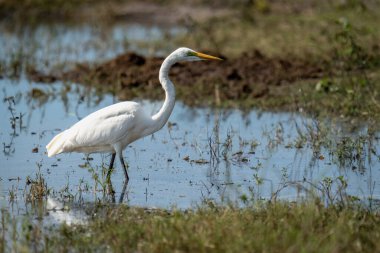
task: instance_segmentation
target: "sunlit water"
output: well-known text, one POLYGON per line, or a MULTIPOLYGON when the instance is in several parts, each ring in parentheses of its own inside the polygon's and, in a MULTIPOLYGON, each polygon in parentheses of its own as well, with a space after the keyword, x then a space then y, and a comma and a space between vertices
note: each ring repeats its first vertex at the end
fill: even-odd
MULTIPOLYGON (((272 199, 297 200, 313 195, 320 196, 324 194, 323 183, 332 180, 330 193, 336 194, 342 178, 348 185, 344 192, 364 200, 380 198, 380 191, 376 181, 380 177, 379 155, 380 151, 379 138, 374 137, 370 143, 366 142, 360 158, 341 163, 332 149, 314 150, 307 141, 301 149, 294 146, 300 138, 300 131, 306 133, 306 126, 313 124, 312 120, 297 114, 285 113, 264 113, 257 111, 244 112, 237 110, 218 110, 207 108, 191 108, 178 101, 166 127, 158 132, 135 142, 124 151, 124 156, 129 166, 130 181, 124 190, 124 175, 118 160, 112 176, 112 185, 116 193, 113 197, 103 190, 102 168, 107 167, 110 159, 110 154, 91 154, 88 162, 83 154, 62 154, 50 159, 45 154, 45 145, 58 133, 92 112, 116 102, 116 98, 110 95, 99 94, 83 86, 58 82, 54 84, 41 84, 30 82, 22 77, 18 80, 0 79, 0 96, 2 105, 0 109, 0 206, 16 214, 28 213, 30 208, 26 198, 29 187, 27 178, 35 179, 37 174, 43 176, 50 192, 45 206, 49 210, 53 209, 48 219, 59 222, 78 223, 85 215, 82 209, 72 208, 69 212, 60 201, 74 202, 74 206, 102 201, 121 202, 131 206, 169 208, 192 208, 209 201, 221 204, 243 205, 245 199, 272 199)), ((166 39, 167 34, 177 34, 182 30, 174 27, 164 31, 156 27, 142 27, 138 25, 119 25, 106 30, 91 26, 69 27, 64 26, 42 27, 16 35, 2 28, 0 39, 3 49, 0 53, 0 58, 6 62, 17 56, 21 47, 25 57, 30 57, 41 69, 70 62, 99 61, 110 58, 129 49, 149 55, 149 47, 141 47, 140 41, 147 44, 166 39)), ((160 108, 161 102, 139 100, 145 105, 147 113, 154 113, 160 108)), ((339 133, 333 141, 340 141, 339 133)), ((327 197, 337 199, 339 194, 327 197)), ((166 53, 165 49, 158 54, 166 53)))
MULTIPOLYGON (((255 111, 244 113, 238 110, 227 110, 223 111, 188 107, 178 102, 170 118, 170 124, 152 136, 148 136, 130 145, 124 152, 125 159, 128 163, 130 179, 122 202, 132 206, 171 208, 189 208, 210 200, 220 203, 240 203, 243 196, 268 199, 287 182, 307 181, 316 185, 326 177, 335 178, 342 175, 348 183, 347 193, 354 196, 378 198, 380 193, 375 181, 380 177, 378 156, 367 160, 361 169, 352 170, 353 164, 342 168, 327 151, 322 151, 323 159, 316 159, 311 148, 290 148, 286 145, 297 139, 296 123, 301 125, 308 120, 292 114, 278 113, 259 113, 255 111), (224 151, 229 135, 232 141, 229 150, 224 151), (214 150, 218 158, 219 162, 213 158, 214 150), (221 144, 216 148, 217 138, 221 144), (226 159, 222 155, 226 151, 226 159), (204 163, 196 163, 202 159, 204 163)), ((12 189, 17 189, 16 202, 22 202, 27 175, 33 179, 38 171, 43 175, 51 192, 61 197, 70 194, 77 199, 91 202, 103 198, 104 194, 93 178, 94 173, 101 174, 101 165, 108 166, 110 155, 93 154, 86 168, 84 155, 75 153, 58 155, 54 158, 48 158, 45 153, 45 146, 53 136, 73 124, 86 115, 98 109, 116 102, 114 97, 107 95, 99 97, 90 90, 80 86, 58 83, 51 85, 31 83, 23 79, 19 81, 0 80, 0 88, 3 98, 14 96, 13 114, 17 116, 22 115, 22 128, 16 120, 16 128, 12 129, 9 102, 4 100, 1 107, 1 129, 0 136, 3 147, 0 157, 0 191, 3 205, 7 207, 12 189), (49 95, 36 98, 30 96, 32 89, 38 89, 49 95)), ((116 163, 116 169, 111 177, 118 201, 123 188, 124 175, 119 163, 116 163)), ((289 186, 277 193, 279 198, 292 200, 302 197, 306 193, 293 186, 289 186)), ((142 101, 150 113, 157 111, 160 106, 159 102, 142 101)), ((377 142, 375 147, 378 152, 380 147, 377 142)))
POLYGON ((97 62, 111 58, 126 51, 131 51, 146 55, 157 55, 162 56, 166 54, 176 46, 167 41, 168 39, 185 32, 182 27, 170 27, 148 26, 135 23, 129 23, 127 24, 117 24, 110 26, 92 25, 86 24, 73 26, 69 26, 60 24, 42 25, 33 28, 23 27, 21 28, 5 26, 0 23, 0 44, 2 49, 0 52, 0 59, 9 62, 17 60, 26 61, 32 64, 40 70, 50 69, 55 67, 67 69, 79 62, 88 62, 92 63, 97 62), (160 41, 166 41, 164 44, 160 41))

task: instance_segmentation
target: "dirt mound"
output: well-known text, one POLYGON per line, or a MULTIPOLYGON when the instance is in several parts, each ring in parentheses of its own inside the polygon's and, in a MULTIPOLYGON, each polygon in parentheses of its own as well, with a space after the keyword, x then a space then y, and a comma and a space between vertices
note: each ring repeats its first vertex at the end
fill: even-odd
MULTIPOLYGON (((258 51, 254 51, 232 60, 227 59, 222 62, 208 61, 193 63, 180 63, 173 66, 170 73, 171 78, 176 86, 179 99, 191 104, 209 103, 209 99, 213 98, 218 103, 226 99, 231 100, 263 97, 268 96, 272 87, 293 83, 294 81, 320 77, 323 73, 321 68, 317 66, 299 59, 279 59, 266 57, 258 51)), ((148 58, 132 53, 126 53, 95 67, 90 67, 84 64, 78 65, 71 71, 57 75, 40 76, 35 73, 31 77, 37 81, 60 79, 84 84, 93 85, 102 89, 117 93, 123 99, 129 99, 138 96, 146 98, 163 98, 163 91, 159 89, 158 72, 163 59, 158 57, 148 58)))

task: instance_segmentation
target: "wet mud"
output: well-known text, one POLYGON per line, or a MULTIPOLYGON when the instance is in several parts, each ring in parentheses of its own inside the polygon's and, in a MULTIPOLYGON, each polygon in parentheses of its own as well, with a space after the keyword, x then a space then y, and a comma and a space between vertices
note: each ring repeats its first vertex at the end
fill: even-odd
MULTIPOLYGON (((297 81, 319 78, 326 74, 320 66, 300 59, 288 57, 288 59, 270 58, 257 51, 253 51, 235 59, 229 59, 221 55, 209 52, 225 59, 224 61, 208 61, 192 63, 179 63, 173 66, 170 73, 171 78, 176 86, 178 97, 188 104, 207 104, 214 103, 219 104, 226 100, 255 99, 271 96, 271 90, 277 86, 290 85, 297 81)), ((63 80, 98 87, 103 91, 108 91, 116 94, 122 99, 130 99, 140 95, 145 98, 156 99, 162 99, 162 91, 159 87, 158 74, 163 58, 157 57, 146 57, 133 53, 127 53, 93 67, 88 64, 78 64, 72 70, 62 73, 43 74, 35 70, 29 71, 29 76, 33 81, 42 82, 52 82, 56 80, 63 80)))

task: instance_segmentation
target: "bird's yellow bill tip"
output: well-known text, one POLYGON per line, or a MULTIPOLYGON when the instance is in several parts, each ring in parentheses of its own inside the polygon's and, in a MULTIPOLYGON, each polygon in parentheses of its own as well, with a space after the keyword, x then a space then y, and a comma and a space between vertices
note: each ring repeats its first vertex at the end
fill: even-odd
POLYGON ((209 60, 224 60, 222 59, 221 58, 209 55, 197 52, 196 51, 195 55, 200 58, 202 59, 209 60))

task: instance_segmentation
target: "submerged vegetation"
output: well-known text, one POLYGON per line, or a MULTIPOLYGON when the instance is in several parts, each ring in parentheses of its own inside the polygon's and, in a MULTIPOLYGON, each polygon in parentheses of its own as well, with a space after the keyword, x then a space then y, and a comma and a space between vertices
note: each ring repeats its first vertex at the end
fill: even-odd
MULTIPOLYGON (((379 238, 380 217, 377 196, 368 196, 360 197, 349 194, 347 179, 342 175, 335 177, 325 177, 318 182, 307 179, 295 181, 290 177, 286 168, 282 168, 281 183, 269 199, 264 199, 259 191, 267 179, 260 177, 260 171, 271 169, 262 164, 265 160, 254 154, 263 148, 270 150, 286 145, 288 149, 300 150, 310 146, 315 160, 324 160, 337 163, 342 171, 354 170, 362 174, 368 169, 361 166, 367 163, 361 159, 371 159, 365 152, 371 152, 374 160, 379 159, 379 150, 371 144, 377 140, 371 131, 354 137, 345 135, 338 128, 316 122, 297 123, 297 136, 290 137, 281 124, 263 132, 266 142, 258 143, 231 130, 222 135, 219 128, 220 124, 216 122, 209 139, 197 144, 197 149, 211 157, 201 161, 211 167, 219 163, 252 164, 250 169, 256 172, 250 180, 250 193, 240 195, 240 199, 235 202, 226 201, 223 206, 205 195, 203 203, 192 209, 161 209, 141 208, 116 204, 114 193, 107 188, 105 174, 106 164, 94 168, 89 157, 83 159, 84 165, 79 165, 93 176, 90 181, 81 181, 75 192, 69 191, 69 181, 65 188, 57 192, 49 188, 48 181, 40 171, 26 180, 25 199, 27 205, 33 204, 27 215, 21 217, 3 209, 1 215, 0 236, 0 247, 5 251, 54 252, 58 251, 85 252, 99 251, 122 252, 136 251, 141 252, 243 252, 256 251, 281 252, 285 251, 298 252, 376 252, 380 249, 379 238), (56 215, 68 214, 77 207, 84 211, 86 220, 82 217, 82 223, 63 220, 63 224, 47 224, 42 221, 56 215), (293 202, 281 200, 281 192, 287 188, 296 188, 300 198, 293 202), (89 207, 84 203, 81 195, 87 192, 99 193, 102 197, 95 200, 89 207), (48 208, 45 203, 56 196, 65 203, 48 208), (322 157, 328 153, 333 157, 322 157), (325 148, 329 152, 321 152, 325 148)), ((194 141, 181 142, 176 138, 176 125, 172 122, 168 127, 171 140, 180 142, 181 150, 193 145, 194 141)), ((17 189, 9 195, 9 200, 17 204, 17 189)), ((210 177, 220 172, 216 169, 212 169, 210 177)), ((123 202, 124 193, 120 193, 120 202, 123 202)), ((183 163, 191 163, 192 158, 188 158, 183 163)), ((318 170, 313 166, 304 169, 318 170)), ((60 167, 66 162, 58 162, 60 167)), ((45 166, 37 164, 38 169, 45 166)))
MULTIPOLYGON (((171 74, 177 90, 178 99, 188 105, 213 107, 199 131, 208 130, 206 135, 189 133, 187 128, 179 122, 169 122, 167 127, 168 137, 156 140, 167 145, 168 149, 151 156, 139 147, 131 147, 130 159, 150 159, 148 169, 157 175, 169 171, 176 173, 186 168, 207 174, 205 182, 190 177, 176 183, 187 184, 201 193, 203 203, 192 209, 151 209, 116 204, 116 195, 120 195, 119 203, 129 203, 127 184, 121 189, 114 188, 105 174, 108 165, 92 166, 90 157, 74 162, 57 160, 28 166, 30 176, 10 177, 0 176, 0 182, 15 182, 3 195, 11 208, 0 207, 0 252, 7 252, 93 252, 380 252, 380 222, 376 178, 380 157, 379 135, 380 109, 380 29, 380 3, 370 0, 327 1, 217 1, 189 0, 179 2, 172 0, 152 1, 48 0, 0 0, 0 39, 10 36, 10 45, 0 53, 0 79, 9 79, 8 85, 19 78, 43 84, 30 86, 27 91, 9 95, 3 88, 3 103, 7 113, 0 135, 6 160, 18 159, 19 140, 29 134, 32 113, 20 109, 19 102, 25 99, 30 110, 48 107, 53 100, 61 100, 68 115, 81 119, 80 104, 98 105, 108 92, 120 99, 162 99, 163 94, 158 82, 158 71, 164 55, 180 44, 226 58, 222 63, 179 64, 173 67, 171 74), (58 41, 54 36, 66 30, 86 24, 97 29, 88 31, 79 29, 77 33, 105 30, 115 25, 128 25, 133 22, 155 27, 176 27, 176 32, 162 32, 161 36, 134 41, 126 35, 108 51, 82 59, 83 54, 67 49, 76 42, 70 36, 58 41), (252 109, 293 112, 304 117, 269 125, 263 130, 248 122, 232 123, 226 131, 221 131, 220 108, 242 109, 242 115, 252 109), (49 216, 67 214, 78 206, 85 213, 86 222, 74 222, 55 225, 42 222, 49 216), (58 166, 62 170, 67 169, 67 180, 57 190, 47 177, 58 166), (89 176, 75 185, 69 180, 71 171, 83 169, 89 176), (361 188, 352 190, 349 173, 361 179, 361 188), (242 135, 238 129, 243 125, 256 133, 257 137, 242 135), (89 208, 85 208, 85 194, 93 194, 95 199, 89 208), (46 208, 52 197, 58 197, 64 204, 46 208), (282 156, 276 156, 276 150, 288 150, 284 154, 294 156, 284 162, 282 156), (17 206, 25 200, 26 214, 20 217, 17 206), (289 192, 296 195, 295 200, 282 201, 289 192), (236 190, 230 200, 227 193, 229 185, 236 190), (42 41, 40 26, 50 34, 42 41), (244 173, 239 180, 234 177, 240 168, 244 173), (278 178, 270 178, 270 170, 276 171, 278 178), (76 94, 77 101, 71 101, 70 92, 76 94), (75 102, 73 110, 69 102, 75 102), (3 130, 9 128, 9 136, 3 130)), ((39 138, 33 139, 32 160, 43 157, 45 135, 62 129, 37 129, 30 134, 39 138)), ((145 198, 170 198, 164 194, 179 193, 165 186, 152 196, 148 192, 152 174, 139 174, 145 186, 145 198)), ((113 31, 96 37, 99 41, 74 45, 80 51, 90 47, 93 51, 109 50, 101 42, 118 32, 113 31)), ((145 173, 140 164, 134 168, 132 163, 131 170, 145 173)), ((200 115, 195 110, 188 114, 194 118, 200 115)), ((262 120, 260 113, 253 119, 262 120)), ((188 197, 181 195, 173 200, 188 197)))

